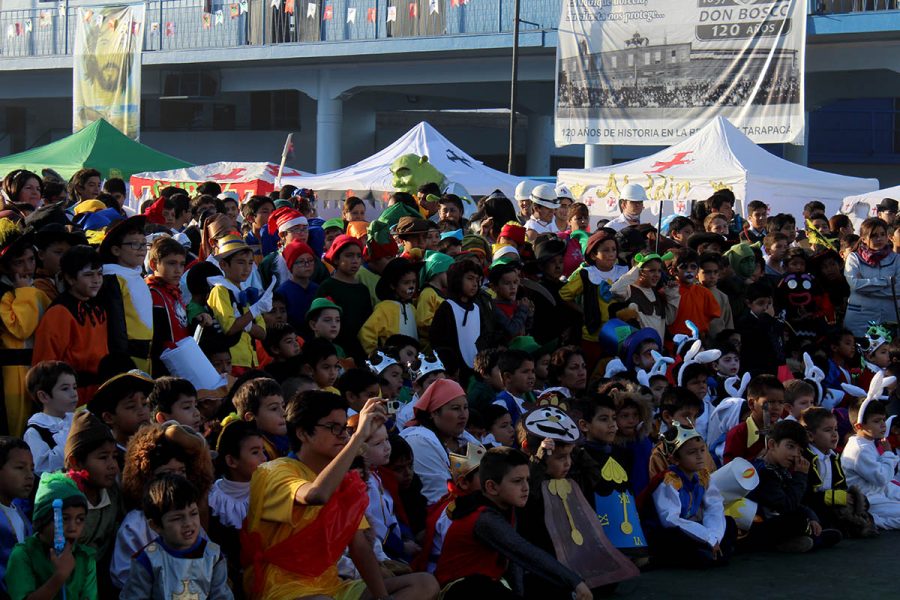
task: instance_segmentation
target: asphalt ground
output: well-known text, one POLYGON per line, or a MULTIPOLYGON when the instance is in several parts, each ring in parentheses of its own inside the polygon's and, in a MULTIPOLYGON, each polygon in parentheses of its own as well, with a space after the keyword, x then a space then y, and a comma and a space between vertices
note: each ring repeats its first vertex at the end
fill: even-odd
POLYGON ((900 532, 882 532, 878 538, 865 540, 844 540, 833 548, 803 554, 757 553, 738 554, 726 567, 706 570, 651 569, 643 572, 639 578, 621 583, 612 598, 718 600, 764 600, 779 599, 802 600, 807 599, 824 600, 848 598, 900 598, 900 572, 896 567, 900 552, 900 532))

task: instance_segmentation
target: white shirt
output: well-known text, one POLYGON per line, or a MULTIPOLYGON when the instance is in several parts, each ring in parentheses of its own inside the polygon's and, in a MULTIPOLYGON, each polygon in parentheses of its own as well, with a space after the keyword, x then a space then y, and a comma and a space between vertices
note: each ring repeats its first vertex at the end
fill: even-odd
POLYGON ((241 529, 242 523, 248 511, 250 494, 250 482, 237 482, 221 478, 213 484, 210 490, 208 500, 210 511, 223 525, 237 529, 241 529))
POLYGON ((818 471, 823 485, 816 491, 826 491, 832 489, 832 481, 833 477, 832 470, 831 457, 835 454, 833 450, 829 450, 828 454, 822 453, 819 449, 812 445, 808 446, 813 453, 818 466, 818 471))
POLYGON ((12 530, 14 531, 18 542, 24 541, 26 534, 26 530, 25 523, 20 512, 15 507, 5 505, 0 502, 0 510, 9 522, 12 530))
POLYGON ((726 523, 725 518, 723 497, 711 480, 704 494, 702 510, 698 513, 703 516, 700 522, 681 517, 681 500, 677 490, 663 481, 654 492, 652 496, 661 524, 665 528, 677 528, 690 537, 711 547, 721 542, 724 536, 726 523))
POLYGON ((383 543, 391 532, 399 529, 399 524, 394 512, 394 501, 390 494, 385 490, 381 479, 375 471, 370 471, 367 483, 369 502, 366 512, 366 517, 377 539, 383 543))
POLYGON ((526 230, 534 230, 537 234, 550 233, 558 233, 559 230, 554 219, 549 222, 544 222, 539 220, 534 217, 530 217, 524 226, 526 230))
POLYGON ((67 413, 63 418, 51 416, 44 413, 37 413, 28 419, 28 426, 37 426, 49 430, 55 443, 55 447, 51 449, 38 431, 31 427, 26 428, 23 438, 30 448, 34 461, 34 471, 38 476, 42 473, 62 470, 64 465, 64 449, 73 418, 73 413, 67 413))
POLYGON ((640 224, 640 215, 632 220, 626 219, 625 215, 620 215, 614 219, 610 221, 604 226, 612 229, 616 231, 619 231, 629 226, 640 224))
POLYGON ((874 442, 857 435, 849 438, 841 457, 841 464, 845 474, 848 486, 856 486, 866 495, 869 500, 889 498, 893 500, 900 500, 900 487, 892 483, 897 471, 897 466, 900 459, 896 453, 892 451, 879 455, 874 442))
MULTIPOLYGON (((426 498, 428 505, 438 502, 447 492, 447 482, 450 478, 450 464, 448 452, 433 431, 423 426, 415 426, 404 429, 400 434, 407 442, 413 450, 414 462, 414 472, 421 478, 423 485, 422 493, 426 498)), ((459 440, 460 443, 479 442, 464 430, 459 440)))

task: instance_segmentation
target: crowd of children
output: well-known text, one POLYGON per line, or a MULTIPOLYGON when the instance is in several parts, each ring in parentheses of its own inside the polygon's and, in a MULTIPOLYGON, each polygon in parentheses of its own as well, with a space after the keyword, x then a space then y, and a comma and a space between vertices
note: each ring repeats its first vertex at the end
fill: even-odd
POLYGON ((31 350, 31 363, 4 361, 0 452, 0 598, 420 599, 598 597, 650 566, 706 568, 726 565, 737 552, 809 552, 900 527, 899 347, 896 339, 897 202, 885 200, 855 235, 849 222, 827 220, 820 202, 804 207, 805 231, 790 214, 769 215, 764 202, 749 202, 746 222, 734 213, 735 197, 724 189, 659 230, 640 223, 640 193, 623 194, 623 218, 591 224, 588 208, 563 187, 519 185, 514 200, 497 191, 467 211, 468 201, 425 184, 417 196, 397 191, 370 223, 375 204, 350 196, 339 219, 318 219, 314 192, 291 187, 243 202, 211 181, 198 186, 193 198, 177 187, 165 188, 136 215, 123 208, 122 182, 85 168, 73 177, 69 197, 35 204, 16 201, 16 190, 42 178, 25 170, 6 176, 0 230, 0 345, 11 351, 31 350))

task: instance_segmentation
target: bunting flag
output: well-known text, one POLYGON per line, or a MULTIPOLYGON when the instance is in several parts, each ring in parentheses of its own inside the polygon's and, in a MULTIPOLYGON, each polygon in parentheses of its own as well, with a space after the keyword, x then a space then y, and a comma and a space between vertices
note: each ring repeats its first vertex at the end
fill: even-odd
POLYGON ((141 31, 142 23, 139 21, 133 21, 131 25, 131 32, 132 36, 137 36, 141 35, 141 31))
POLYGON ((375 23, 376 19, 376 8, 372 7, 371 7, 367 9, 367 21, 370 23, 375 23))
POLYGON ((210 29, 212 20, 211 14, 207 13, 203 13, 202 16, 202 25, 204 30, 206 30, 210 29))
POLYGON ((327 5, 324 7, 323 16, 323 20, 327 21, 331 21, 333 18, 333 9, 332 5, 327 5))
POLYGON ((165 27, 165 36, 170 37, 174 36, 175 32, 175 23, 173 22, 166 22, 165 27))
POLYGON ((230 16, 233 20, 239 16, 239 8, 238 4, 231 3, 229 7, 230 11, 230 16))
POLYGON ((93 24, 98 27, 102 25, 104 20, 104 16, 101 14, 95 14, 93 18, 93 24))
POLYGON ((239 12, 240 14, 244 14, 248 12, 249 10, 248 0, 241 0, 239 4, 239 12))
POLYGON ((24 31, 27 33, 31 33, 33 30, 33 23, 31 19, 26 19, 24 22, 24 31))
POLYGON ((14 24, 9 24, 7 27, 7 36, 8 38, 12 38, 16 36, 16 30, 14 24))
POLYGON ((355 23, 357 9, 355 8, 348 8, 347 17, 347 23, 355 23))
POLYGON ((15 24, 15 35, 20 37, 23 33, 23 27, 21 23, 17 22, 15 24))
POLYGON ((308 2, 307 9, 307 18, 313 18, 316 16, 317 8, 317 4, 314 2, 308 2))
POLYGON ((295 0, 285 0, 285 4, 284 11, 287 14, 294 14, 295 10, 295 0))
POLYGON ((66 15, 66 2, 64 1, 60 1, 58 5, 58 13, 60 17, 65 17, 66 15))
POLYGON ((41 10, 39 16, 39 27, 46 27, 52 25, 52 19, 51 12, 47 10, 41 10))
POLYGON ((280 0, 271 0, 271 7, 275 9, 278 9, 280 6, 280 0))
POLYGON ((411 1, 408 5, 408 11, 409 17, 414 20, 417 16, 417 3, 411 1))
POLYGON ((92 22, 94 14, 92 10, 89 9, 83 12, 83 22, 88 23, 92 22))
POLYGON ((388 7, 387 17, 386 22, 396 22, 397 18, 397 9, 395 5, 388 7))
POLYGON ((224 15, 223 10, 220 9, 216 11, 215 16, 215 24, 216 26, 223 25, 224 23, 224 15))
POLYGON ((151 22, 150 31, 151 33, 155 33, 159 31, 159 23, 157 22, 151 22))
POLYGON ((430 14, 438 14, 439 12, 439 0, 429 0, 429 10, 430 14))

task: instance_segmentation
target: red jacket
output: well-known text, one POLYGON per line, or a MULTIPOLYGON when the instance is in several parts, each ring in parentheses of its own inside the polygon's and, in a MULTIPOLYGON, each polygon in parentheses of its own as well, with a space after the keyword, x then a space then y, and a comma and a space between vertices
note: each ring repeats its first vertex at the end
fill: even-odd
POLYGON ((435 575, 442 587, 455 580, 472 575, 483 575, 497 582, 507 572, 508 560, 498 552, 489 548, 476 539, 474 535, 475 523, 487 507, 481 506, 468 515, 452 522, 444 539, 442 552, 438 560, 435 575))

